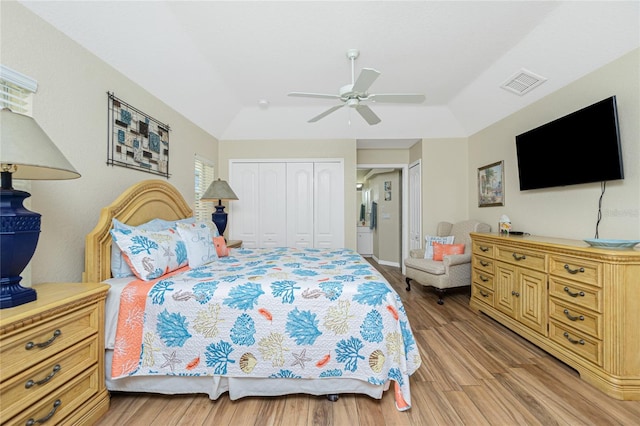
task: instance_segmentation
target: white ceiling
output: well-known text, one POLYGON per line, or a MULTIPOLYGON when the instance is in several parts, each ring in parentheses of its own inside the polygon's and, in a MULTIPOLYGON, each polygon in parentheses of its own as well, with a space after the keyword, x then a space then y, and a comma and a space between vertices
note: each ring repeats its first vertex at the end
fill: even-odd
POLYGON ((21 1, 24 5, 218 139, 311 139, 356 138, 361 147, 404 147, 421 138, 468 136, 640 46, 640 2, 636 1, 528 1, 261 1, 257 2, 237 1, 21 1), (356 63, 356 77, 362 67, 373 67, 382 73, 369 90, 377 93, 418 92, 427 95, 424 105, 370 105, 383 122, 371 127, 349 108, 344 108, 311 125, 307 120, 336 104, 330 100, 287 97, 289 91, 337 93, 340 87, 351 82, 351 68, 345 52, 352 47, 361 50, 356 63), (501 83, 523 68, 549 79, 542 85, 522 97, 500 88, 501 83), (257 102, 265 98, 270 104, 261 109, 257 102))

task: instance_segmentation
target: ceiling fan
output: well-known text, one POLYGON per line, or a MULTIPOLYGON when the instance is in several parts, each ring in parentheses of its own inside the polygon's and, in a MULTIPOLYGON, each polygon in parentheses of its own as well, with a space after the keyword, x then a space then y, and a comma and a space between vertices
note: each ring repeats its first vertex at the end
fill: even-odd
POLYGON ((370 125, 378 124, 381 120, 373 111, 370 107, 362 103, 369 101, 389 103, 423 103, 425 99, 425 94, 409 93, 395 93, 377 94, 368 92, 369 88, 381 73, 373 68, 363 68, 356 81, 354 78, 354 64, 355 60, 359 55, 359 49, 349 49, 347 52, 347 57, 351 62, 351 83, 340 88, 339 94, 329 94, 298 92, 294 92, 288 93, 288 96, 297 97, 305 97, 325 99, 337 99, 343 102, 341 104, 334 106, 309 120, 310 123, 316 122, 342 107, 347 106, 355 109, 364 119, 370 125))

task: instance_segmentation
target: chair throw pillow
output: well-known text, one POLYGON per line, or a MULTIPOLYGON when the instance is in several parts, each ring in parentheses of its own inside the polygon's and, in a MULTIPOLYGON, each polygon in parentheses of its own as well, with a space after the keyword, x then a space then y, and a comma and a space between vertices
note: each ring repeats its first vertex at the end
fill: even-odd
POLYGON ((433 259, 433 243, 436 242, 442 244, 452 244, 454 241, 454 236, 431 236, 427 235, 429 236, 425 236, 425 250, 424 259, 433 259))
POLYGON ((438 261, 443 261, 443 256, 447 255, 458 254, 463 254, 465 249, 465 244, 442 244, 435 242, 433 245, 433 260, 438 261))
POLYGON ((185 223, 177 223, 176 230, 185 244, 188 257, 188 261, 190 268, 196 268, 204 264, 209 263, 218 258, 216 250, 213 241, 214 236, 212 231, 213 223, 208 222, 185 223))

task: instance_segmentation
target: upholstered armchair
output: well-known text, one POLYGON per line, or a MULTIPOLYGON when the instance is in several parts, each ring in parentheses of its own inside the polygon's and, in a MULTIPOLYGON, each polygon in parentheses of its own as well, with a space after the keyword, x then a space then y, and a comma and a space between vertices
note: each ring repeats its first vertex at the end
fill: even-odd
POLYGON ((443 305, 443 297, 447 289, 471 285, 471 245, 470 232, 490 232, 490 225, 473 220, 468 220, 454 224, 447 222, 440 222, 437 227, 437 237, 454 236, 454 244, 464 244, 464 254, 457 254, 443 255, 442 260, 424 259, 425 249, 412 249, 409 258, 405 259, 407 291, 410 291, 412 280, 424 286, 434 287, 438 294, 438 304, 443 305))

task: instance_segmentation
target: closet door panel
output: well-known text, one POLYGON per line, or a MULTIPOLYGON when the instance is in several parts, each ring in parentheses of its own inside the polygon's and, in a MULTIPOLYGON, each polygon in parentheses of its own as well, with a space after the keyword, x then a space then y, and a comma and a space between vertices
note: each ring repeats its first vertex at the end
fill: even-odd
POLYGON ((259 225, 259 247, 271 248, 272 247, 283 247, 287 245, 287 225, 286 208, 287 204, 286 189, 286 163, 259 163, 259 209, 256 210, 259 225))
POLYGON ((344 175, 342 163, 336 162, 316 162, 314 169, 314 239, 315 247, 322 248, 340 248, 344 247, 344 175))
POLYGON ((313 209, 314 203, 313 189, 314 169, 314 163, 287 163, 287 246, 301 248, 314 247, 314 237, 313 233, 314 213, 313 209))
POLYGON ((259 247, 258 218, 255 212, 259 211, 259 187, 260 181, 259 168, 257 163, 236 163, 231 170, 230 179, 230 185, 238 197, 239 201, 234 201, 230 207, 228 219, 229 225, 229 238, 233 240, 242 240, 245 248, 254 248, 259 247))

